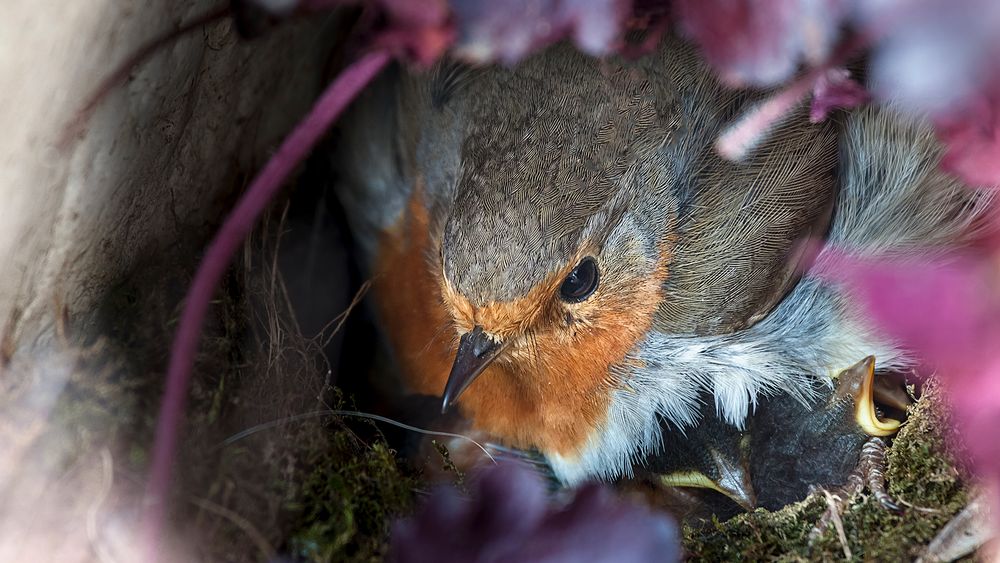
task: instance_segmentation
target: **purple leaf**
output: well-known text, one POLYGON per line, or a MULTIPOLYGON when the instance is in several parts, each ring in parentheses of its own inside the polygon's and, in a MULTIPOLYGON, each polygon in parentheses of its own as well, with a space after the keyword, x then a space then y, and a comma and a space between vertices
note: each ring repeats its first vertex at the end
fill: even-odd
POLYGON ((970 257, 953 262, 866 260, 841 256, 832 269, 824 267, 827 277, 847 282, 853 293, 864 305, 875 325, 907 346, 936 367, 960 367, 963 374, 978 364, 983 352, 981 345, 984 338, 1000 334, 1000 317, 992 318, 985 308, 989 303, 988 288, 984 286, 983 269, 985 265, 970 257))
POLYGON ((455 35, 450 22, 450 11, 446 0, 427 0, 416 2, 409 0, 373 0, 383 10, 389 21, 389 28, 381 33, 378 42, 379 46, 401 55, 424 66, 429 66, 452 44, 455 35))
POLYGON ((621 39, 626 22, 631 12, 631 0, 512 0, 500 2, 480 0, 452 0, 452 6, 459 32, 456 50, 459 55, 477 61, 499 60, 507 64, 512 64, 532 52, 566 37, 571 38, 580 49, 592 55, 608 54, 621 45, 621 39))
MULTIPOLYGON (((1000 87, 995 87, 992 92, 971 96, 965 102, 963 111, 941 112, 934 121, 938 136, 947 147, 941 163, 942 168, 957 175, 971 185, 985 187, 1000 187, 1000 87)), ((1000 75, 997 82, 1000 85, 1000 75)))
POLYGON ((1000 59, 1000 4, 994 0, 889 0, 869 4, 859 11, 858 25, 870 35, 879 38, 873 59, 873 71, 876 92, 881 99, 894 101, 915 112, 930 115, 947 150, 941 166, 977 186, 1000 186, 1000 71, 996 61, 1000 59))
POLYGON ((391 559, 403 563, 435 563, 439 561, 493 562, 520 561, 555 562, 559 561, 610 562, 679 561, 680 545, 676 524, 668 516, 623 501, 601 485, 588 485, 575 492, 564 504, 558 505, 550 501, 540 477, 524 464, 507 462, 485 468, 475 475, 470 498, 464 498, 451 486, 435 490, 413 517, 397 522, 392 533, 391 559))
POLYGON ((837 40, 839 30, 847 11, 847 0, 676 0, 676 8, 681 30, 700 46, 709 62, 718 70, 723 80, 735 86, 753 85, 762 86, 774 85, 789 78, 803 61, 811 66, 818 66, 827 60, 837 40))

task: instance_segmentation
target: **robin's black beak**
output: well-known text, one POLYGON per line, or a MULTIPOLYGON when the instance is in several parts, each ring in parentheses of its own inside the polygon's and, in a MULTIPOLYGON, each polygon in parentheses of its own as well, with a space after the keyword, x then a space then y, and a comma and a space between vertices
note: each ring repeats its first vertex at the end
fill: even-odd
POLYGON ((502 349, 501 345, 495 341, 477 325, 472 330, 461 337, 457 353, 443 394, 442 413, 446 412, 462 393, 491 362, 497 357, 502 349))

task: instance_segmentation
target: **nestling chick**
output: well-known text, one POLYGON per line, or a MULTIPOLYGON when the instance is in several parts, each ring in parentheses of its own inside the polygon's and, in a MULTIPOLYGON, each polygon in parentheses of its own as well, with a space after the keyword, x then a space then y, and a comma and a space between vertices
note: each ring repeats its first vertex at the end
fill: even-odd
POLYGON ((748 464, 754 489, 761 492, 759 506, 774 510, 805 497, 812 487, 818 485, 831 486, 844 484, 858 467, 869 462, 861 455, 864 446, 873 439, 894 435, 900 425, 899 421, 879 416, 875 407, 874 377, 875 358, 869 357, 839 373, 835 387, 821 404, 806 407, 776 398, 766 400, 752 418, 749 429, 748 464))
POLYGON ((853 112, 841 124, 809 124, 803 110, 788 118, 745 163, 723 162, 711 148, 720 131, 755 101, 753 96, 724 89, 688 45, 670 38, 655 53, 638 60, 593 60, 565 46, 555 47, 511 69, 444 64, 427 73, 397 72, 378 83, 357 106, 342 136, 340 193, 374 278, 378 311, 408 389, 443 396, 445 408, 456 402, 476 427, 516 447, 538 449, 564 482, 631 475, 633 466, 663 451, 663 427, 678 431, 698 425, 703 397, 710 397, 719 420, 740 431, 762 397, 779 394, 808 406, 834 374, 873 354, 887 368, 906 368, 912 360, 873 332, 840 290, 798 273, 808 266, 795 241, 827 235, 829 242, 859 252, 895 252, 960 243, 985 208, 985 197, 970 192, 937 171, 938 151, 928 128, 881 109, 853 112))
MULTIPOLYGON (((897 399, 890 393, 896 389, 888 385, 880 387, 874 373, 875 358, 869 357, 839 373, 835 387, 821 390, 821 400, 808 405, 790 399, 783 394, 766 397, 750 416, 745 430, 739 430, 719 420, 709 404, 703 405, 703 415, 697 426, 683 433, 664 432, 665 451, 642 461, 644 480, 661 486, 710 489, 722 494, 735 504, 727 506, 702 495, 701 509, 708 508, 718 515, 734 514, 736 505, 748 510, 760 507, 774 510, 805 497, 816 486, 838 486, 856 479, 863 486, 870 474, 879 474, 885 467, 874 465, 872 459, 862 454, 868 443, 894 434, 900 425, 900 421, 882 417, 877 410, 876 401, 897 399)), ((904 392, 903 410, 912 402, 904 392)))

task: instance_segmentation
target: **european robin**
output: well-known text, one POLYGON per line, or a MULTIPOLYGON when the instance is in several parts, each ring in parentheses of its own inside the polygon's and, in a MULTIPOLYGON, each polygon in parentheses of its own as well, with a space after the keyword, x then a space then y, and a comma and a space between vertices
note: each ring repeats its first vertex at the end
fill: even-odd
POLYGON ((769 396, 812 409, 832 387, 832 376, 873 354, 885 369, 909 369, 914 359, 875 331, 842 290, 809 276, 808 267, 827 259, 822 250, 812 263, 796 241, 819 238, 857 253, 900 253, 961 243, 983 215, 987 196, 968 190, 936 168, 940 153, 929 127, 886 108, 856 110, 824 124, 809 123, 805 106, 786 118, 742 163, 724 161, 712 149, 717 135, 762 96, 723 88, 695 52, 679 39, 667 38, 655 52, 639 59, 593 59, 560 44, 511 68, 443 63, 424 73, 399 69, 387 74, 358 101, 341 135, 339 191, 373 277, 378 314, 405 385, 416 393, 441 395, 444 408, 457 404, 473 427, 513 447, 538 450, 562 482, 625 476, 664 451, 665 432, 693 432, 708 409, 723 425, 742 432, 757 405, 769 396))

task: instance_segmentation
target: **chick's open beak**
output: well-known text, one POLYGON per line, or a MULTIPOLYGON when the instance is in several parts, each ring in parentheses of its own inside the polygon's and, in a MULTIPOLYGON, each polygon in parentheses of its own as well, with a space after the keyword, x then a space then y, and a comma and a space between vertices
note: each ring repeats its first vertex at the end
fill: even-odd
POLYGON ((503 346, 491 338, 478 324, 472 330, 461 337, 457 353, 443 394, 442 413, 446 412, 461 394, 498 355, 502 351, 503 346))
POLYGON ((875 408, 874 385, 874 372, 875 360, 874 356, 869 356, 845 371, 840 377, 853 378, 856 382, 855 403, 855 420, 862 430, 871 436, 883 437, 895 434, 901 425, 900 421, 888 418, 883 420, 879 418, 875 408))

